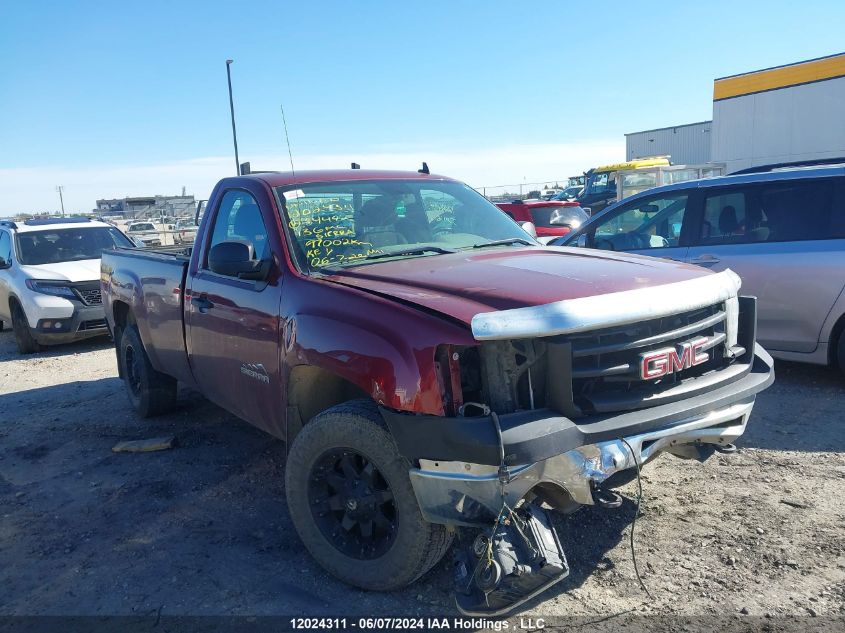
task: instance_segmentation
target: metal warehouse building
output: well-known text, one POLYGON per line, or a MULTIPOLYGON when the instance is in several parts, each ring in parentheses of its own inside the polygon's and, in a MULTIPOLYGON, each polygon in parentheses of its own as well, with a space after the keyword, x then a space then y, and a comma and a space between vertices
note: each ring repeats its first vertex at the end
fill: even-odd
POLYGON ((651 156, 669 155, 673 164, 698 164, 710 162, 711 146, 711 132, 712 120, 695 123, 655 129, 626 134, 626 160, 651 156))
POLYGON ((845 156, 845 53, 837 55, 716 79, 714 83, 713 120, 711 154, 713 161, 726 163, 727 173, 758 165, 845 156))
POLYGON ((724 163, 726 173, 760 165, 837 157, 845 156, 845 52, 826 57, 715 79, 713 94, 713 119, 709 121, 626 134, 626 156, 628 160, 645 156, 670 155, 673 164, 724 163))

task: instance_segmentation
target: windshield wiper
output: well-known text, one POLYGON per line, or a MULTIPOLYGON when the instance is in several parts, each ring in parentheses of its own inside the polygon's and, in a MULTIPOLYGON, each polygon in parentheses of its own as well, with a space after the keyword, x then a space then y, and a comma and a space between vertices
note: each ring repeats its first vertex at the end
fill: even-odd
POLYGON ((411 248, 402 250, 387 252, 370 254, 365 257, 366 260, 379 259, 400 256, 419 255, 429 252, 441 254, 455 253, 459 251, 452 249, 436 246, 423 246, 421 247, 411 248))
POLYGON ((527 246, 531 246, 535 245, 535 244, 525 239, 516 237, 517 238, 511 238, 487 242, 475 244, 471 248, 481 248, 493 246, 516 244, 522 244, 527 246))
POLYGON ((423 246, 419 247, 411 248, 396 251, 372 254, 346 262, 340 262, 320 267, 317 271, 324 274, 333 274, 345 268, 364 264, 368 260, 380 259, 394 257, 421 255, 430 252, 440 254, 456 253, 460 251, 452 249, 435 246, 423 246))

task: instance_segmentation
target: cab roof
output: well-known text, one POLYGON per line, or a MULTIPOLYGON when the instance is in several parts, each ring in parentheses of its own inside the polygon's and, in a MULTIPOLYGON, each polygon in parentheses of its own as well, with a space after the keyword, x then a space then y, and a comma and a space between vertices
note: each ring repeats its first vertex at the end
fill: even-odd
POLYGON ((282 187, 313 183, 377 180, 404 180, 453 181, 453 179, 440 175, 423 173, 415 171, 369 170, 361 169, 340 169, 336 170, 308 170, 292 172, 254 172, 250 174, 232 178, 244 178, 260 180, 272 187, 282 187))

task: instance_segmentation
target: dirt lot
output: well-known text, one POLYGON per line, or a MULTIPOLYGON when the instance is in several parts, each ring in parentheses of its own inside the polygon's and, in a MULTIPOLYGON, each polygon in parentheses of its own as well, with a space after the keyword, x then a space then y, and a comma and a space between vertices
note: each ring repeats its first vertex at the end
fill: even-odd
MULTIPOLYGON (((183 392, 179 411, 153 421, 139 422, 128 407, 110 343, 105 340, 59 348, 28 357, 18 357, 8 330, 0 338, 0 614, 119 614, 264 615, 323 614, 376 615, 453 614, 450 564, 446 560, 411 588, 391 594, 368 593, 349 588, 327 576, 302 549, 287 514, 283 488, 284 446, 190 392, 183 392), (173 450, 143 454, 114 454, 110 449, 117 441, 175 434, 180 444, 173 450)), ((719 613, 782 616, 845 616, 845 380, 825 368, 779 363, 777 384, 760 397, 739 454, 713 457, 704 465, 663 456, 645 470, 643 511, 636 525, 637 554, 653 599, 646 596, 634 577, 628 538, 634 507, 630 500, 615 512, 587 509, 556 521, 572 570, 570 577, 522 611, 531 615, 571 614, 600 617, 625 611, 700 616, 719 613)), ((622 491, 632 500, 636 488, 631 484, 622 491)))

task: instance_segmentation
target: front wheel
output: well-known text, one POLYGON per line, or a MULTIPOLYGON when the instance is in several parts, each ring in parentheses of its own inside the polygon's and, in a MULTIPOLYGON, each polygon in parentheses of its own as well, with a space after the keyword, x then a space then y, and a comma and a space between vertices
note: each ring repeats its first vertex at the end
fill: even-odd
POLYGON ((156 371, 151 364, 142 343, 136 325, 129 325, 121 334, 118 343, 121 371, 131 404, 140 417, 145 418, 165 413, 175 405, 177 393, 177 381, 171 377, 156 371))
POLYGON ((31 354, 39 351, 43 348, 33 337, 29 326, 27 318, 20 304, 13 302, 11 312, 12 326, 19 351, 22 354, 31 354))
POLYGON ((421 515, 408 474, 410 464, 399 452, 384 425, 377 407, 370 401, 354 401, 333 407, 318 415, 298 434, 290 448, 286 469, 286 492, 290 514, 299 536, 311 554, 324 569, 344 582, 365 589, 386 591, 404 587, 423 575, 441 559, 451 544, 451 535, 443 526, 426 522, 421 515))

